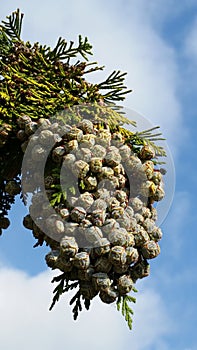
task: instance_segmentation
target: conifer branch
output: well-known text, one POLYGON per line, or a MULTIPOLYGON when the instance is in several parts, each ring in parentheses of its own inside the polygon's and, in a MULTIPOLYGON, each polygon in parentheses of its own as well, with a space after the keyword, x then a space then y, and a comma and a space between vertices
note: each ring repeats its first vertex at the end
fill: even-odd
POLYGON ((90 306, 90 302, 91 304, 90 299, 85 299, 87 298, 82 297, 84 300, 84 305, 87 311, 88 309, 89 311, 90 306))
MULTIPOLYGON (((125 296, 119 296, 119 297, 116 304, 117 306, 117 310, 119 311, 121 310, 122 315, 123 315, 127 323, 130 330, 132 329, 132 319, 133 311, 129 305, 128 302, 132 302, 135 303, 136 301, 137 300, 133 297, 128 295, 123 295, 125 296)), ((136 292, 136 289, 135 288, 132 290, 136 292)))
MULTIPOLYGON (((155 153, 155 157, 166 157, 166 152, 163 147, 156 144, 155 142, 158 141, 163 141, 166 139, 162 137, 162 133, 154 133, 154 130, 159 129, 159 126, 157 126, 149 129, 138 132, 132 132, 128 130, 125 131, 123 128, 120 128, 120 132, 124 135, 127 136, 127 142, 131 144, 135 147, 138 146, 142 146, 146 144, 149 144, 154 149, 155 153)), ((158 164, 160 163, 156 161, 157 165, 158 164)))
POLYGON ((124 90, 128 88, 126 88, 123 83, 125 78, 125 75, 128 73, 122 73, 119 71, 113 71, 108 77, 106 80, 101 83, 97 85, 100 91, 101 90, 109 90, 108 92, 103 95, 104 99, 104 101, 108 102, 113 101, 120 101, 124 100, 125 96, 124 95, 131 92, 132 90, 124 90))
POLYGON ((70 303, 71 306, 75 301, 75 305, 72 311, 73 312, 73 316, 74 320, 76 320, 80 311, 82 311, 81 298, 81 293, 79 289, 77 292, 71 300, 70 303))
POLYGON ((22 23, 24 14, 20 13, 20 10, 18 9, 10 15, 6 17, 9 20, 7 21, 2 21, 2 24, 4 24, 0 26, 0 30, 3 30, 6 35, 11 39, 21 40, 20 38, 22 26, 22 23))
POLYGON ((64 273, 60 275, 54 278, 53 277, 52 283, 56 282, 60 282, 59 283, 56 287, 53 292, 54 293, 54 297, 53 298, 52 303, 49 309, 51 311, 54 306, 59 300, 60 296, 64 293, 64 287, 65 281, 67 286, 68 282, 65 279, 65 275, 64 273))
MULTIPOLYGON (((63 273, 53 278, 52 283, 56 282, 60 282, 59 283, 55 288, 53 292, 54 296, 52 302, 52 303, 49 309, 51 311, 54 306, 59 300, 60 296, 64 293, 77 287, 79 283, 80 282, 74 282, 70 284, 69 283, 69 279, 67 279, 67 277, 66 273, 63 273)), ((74 296, 71 300, 70 305, 75 301, 75 297, 74 296)))

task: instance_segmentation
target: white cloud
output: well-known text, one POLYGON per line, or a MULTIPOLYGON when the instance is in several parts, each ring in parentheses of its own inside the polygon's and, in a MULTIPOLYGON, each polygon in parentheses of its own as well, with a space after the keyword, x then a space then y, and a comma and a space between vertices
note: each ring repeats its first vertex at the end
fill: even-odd
POLYGON ((124 320, 121 314, 117 312, 115 307, 103 304, 98 300, 95 301, 88 312, 84 311, 77 322, 72 321, 72 317, 69 309, 67 296, 60 301, 52 312, 48 311, 52 295, 52 287, 55 287, 49 283, 53 274, 47 271, 35 277, 31 277, 20 271, 4 267, 0 267, 0 282, 1 286, 0 295, 0 311, 2 319, 1 326, 1 348, 7 350, 28 348, 28 350, 40 350, 44 349, 51 350, 55 348, 62 349, 69 348, 82 350, 92 347, 96 350, 111 348, 118 350, 122 348, 129 350, 132 343, 132 350, 143 350, 148 349, 162 342, 162 337, 171 332, 170 328, 169 317, 159 294, 152 290, 146 290, 137 296, 137 303, 135 307, 135 311, 133 332, 128 331, 124 320))
POLYGON ((161 344, 166 345, 162 338, 164 336, 173 332, 172 321, 169 316, 167 312, 166 307, 159 293, 152 289, 148 289, 145 287, 145 283, 142 284, 143 292, 137 295, 137 302, 134 319, 132 342, 133 349, 138 350, 142 350, 151 349, 152 345, 156 349, 162 349, 161 344), (155 336, 157 332, 157 337, 155 336))

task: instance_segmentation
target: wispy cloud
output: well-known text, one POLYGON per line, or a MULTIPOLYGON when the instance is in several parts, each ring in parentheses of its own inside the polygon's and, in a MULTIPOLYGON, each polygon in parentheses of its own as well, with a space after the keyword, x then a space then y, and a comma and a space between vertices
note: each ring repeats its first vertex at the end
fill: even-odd
POLYGON ((134 326, 133 332, 128 331, 124 320, 114 307, 102 304, 99 300, 95 300, 89 312, 84 311, 77 322, 72 321, 72 317, 68 305, 68 296, 64 297, 52 312, 48 311, 52 294, 52 288, 50 281, 53 275, 48 271, 34 277, 30 277, 21 271, 4 267, 0 269, 0 281, 1 285, 0 298, 0 312, 2 316, 1 329, 1 348, 8 350, 26 348, 30 350, 40 350, 44 349, 51 350, 55 348, 62 349, 69 348, 82 350, 91 347, 95 349, 108 348, 116 350, 124 349, 129 350, 131 345, 133 350, 139 350, 150 349, 154 344, 158 344, 162 341, 162 337, 171 332, 169 322, 169 317, 159 294, 153 290, 145 290, 144 294, 139 294, 137 304, 135 307, 134 326))

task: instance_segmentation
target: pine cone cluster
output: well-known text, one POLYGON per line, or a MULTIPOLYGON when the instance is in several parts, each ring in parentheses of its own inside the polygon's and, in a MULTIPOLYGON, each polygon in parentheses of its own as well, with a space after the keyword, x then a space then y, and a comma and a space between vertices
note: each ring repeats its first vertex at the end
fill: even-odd
MULTIPOLYGON (((160 252, 160 248, 158 242, 162 236, 161 229, 156 226, 157 214, 154 202, 163 199, 164 193, 161 173, 155 166, 153 161, 155 153, 152 147, 148 145, 141 146, 137 153, 118 130, 111 130, 107 122, 103 123, 94 120, 84 119, 72 126, 65 124, 60 126, 47 120, 38 120, 37 125, 29 121, 23 125, 24 116, 18 122, 21 128, 18 134, 24 132, 27 136, 31 128, 30 143, 29 173, 24 182, 24 187, 27 191, 33 191, 41 174, 35 170, 47 158, 44 182, 47 197, 37 190, 33 195, 31 204, 29 208, 30 214, 24 218, 24 226, 32 231, 39 244, 45 242, 51 247, 51 251, 46 255, 46 263, 50 268, 62 270, 67 281, 78 281, 81 295, 86 299, 92 300, 98 293, 101 300, 106 303, 111 303, 132 290, 137 279, 142 278, 149 275, 149 264, 147 260, 157 257, 160 252), (52 142, 54 146, 49 153, 48 146, 52 142), (39 125, 39 132, 32 134, 35 130, 39 125)), ((25 140, 21 146, 25 150, 29 141, 25 140)))

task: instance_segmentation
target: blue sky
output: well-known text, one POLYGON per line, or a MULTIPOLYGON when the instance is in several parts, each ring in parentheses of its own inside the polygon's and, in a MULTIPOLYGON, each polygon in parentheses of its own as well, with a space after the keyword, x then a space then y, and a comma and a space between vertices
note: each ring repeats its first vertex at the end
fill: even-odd
POLYGON ((0 255, 0 313, 2 318, 1 339, 2 349, 10 350, 23 348, 52 350, 55 346, 62 350, 68 347, 85 349, 93 345, 99 336, 100 342, 93 347, 97 350, 103 347, 118 350, 197 350, 197 337, 196 330, 197 318, 196 311, 197 307, 196 292, 197 283, 196 266, 196 248, 197 243, 195 223, 196 215, 196 143, 197 57, 197 2, 190 0, 152 0, 126 1, 116 0, 112 3, 86 0, 82 2, 75 0, 71 2, 60 0, 55 1, 47 0, 30 2, 11 0, 1 5, 0 20, 18 7, 25 13, 23 36, 24 40, 39 41, 53 46, 60 35, 70 40, 77 40, 78 33, 87 36, 93 45, 94 59, 107 68, 94 78, 100 80, 115 68, 128 72, 127 84, 133 91, 123 104, 128 108, 133 109, 149 119, 153 125, 160 125, 173 156, 176 172, 176 186, 170 211, 162 226, 164 234, 161 244, 161 255, 151 262, 151 276, 137 284, 138 292, 135 308, 133 332, 128 331, 122 318, 113 306, 102 305, 98 300, 94 302, 90 311, 83 313, 78 322, 73 322, 67 303, 68 297, 64 298, 50 314, 48 310, 52 289, 50 282, 53 274, 46 269, 44 258, 47 251, 45 247, 33 249, 34 240, 29 232, 23 228, 21 221, 26 212, 18 200, 10 215, 12 226, 1 236, 0 255))

